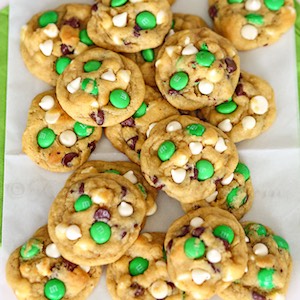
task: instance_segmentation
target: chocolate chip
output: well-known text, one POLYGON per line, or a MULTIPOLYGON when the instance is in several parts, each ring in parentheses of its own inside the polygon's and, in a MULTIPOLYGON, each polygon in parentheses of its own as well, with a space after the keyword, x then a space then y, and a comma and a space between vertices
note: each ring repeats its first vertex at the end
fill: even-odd
POLYGON ((253 300, 266 300, 266 297, 254 291, 253 290, 252 295, 253 300))
POLYGON ((210 6, 208 11, 210 18, 214 19, 217 15, 218 11, 215 5, 211 5, 213 6, 210 6))
POLYGON ((122 239, 126 236, 127 232, 125 231, 124 230, 121 234, 121 239, 122 239))
POLYGON ((173 244, 173 239, 171 239, 168 243, 166 249, 169 253, 171 249, 173 244))
POLYGON ((74 269, 79 265, 73 263, 69 261, 64 258, 62 258, 63 260, 63 265, 67 270, 71 272, 75 270, 74 269))
POLYGON ((234 73, 232 72, 236 71, 237 67, 235 62, 230 58, 225 58, 225 62, 227 66, 226 70, 227 68, 228 73, 234 73))
POLYGON ((160 190, 166 185, 159 183, 158 177, 157 176, 153 176, 151 179, 157 190, 160 190))
POLYGON ((180 92, 173 89, 170 89, 168 92, 169 95, 178 95, 179 93, 180 92))
POLYGON ((141 31, 141 27, 140 27, 136 24, 133 29, 133 33, 135 37, 139 37, 140 35, 139 31, 141 31))
POLYGON ((195 180, 199 179, 198 178, 198 170, 199 169, 195 168, 193 170, 192 176, 191 174, 190 179, 195 180))
POLYGON ((215 273, 220 273, 220 269, 218 268, 212 263, 208 261, 208 262, 211 266, 215 273))
POLYGON ((198 227, 193 229, 191 234, 192 234, 193 237, 197 237, 199 238, 205 230, 205 228, 203 227, 198 227))
POLYGON ((80 26, 80 22, 78 18, 74 17, 70 18, 69 20, 65 20, 63 23, 63 25, 68 25, 72 27, 73 28, 79 28, 80 26))
POLYGON ((64 44, 61 44, 61 48, 60 46, 62 54, 65 55, 72 54, 73 52, 73 51, 69 49, 68 45, 64 44))
POLYGON ((131 288, 135 290, 134 292, 134 296, 136 297, 139 297, 144 295, 145 290, 142 286, 135 282, 134 282, 130 285, 130 289, 131 288))
POLYGON ((98 125, 103 125, 105 117, 104 119, 104 112, 102 110, 98 110, 97 113, 93 112, 92 113, 90 116, 98 125))
POLYGON ((122 127, 127 127, 125 126, 130 127, 135 127, 135 120, 131 117, 120 123, 122 125, 122 127))
POLYGON ((189 225, 184 225, 181 229, 180 233, 176 236, 178 237, 183 237, 188 234, 190 230, 189 225))
POLYGON ((91 8, 92 11, 97 11, 98 10, 98 6, 97 3, 95 4, 93 4, 91 8))
POLYGON ((110 220, 111 219, 111 215, 110 213, 107 209, 103 208, 99 208, 99 209, 95 211, 94 215, 94 219, 97 221, 102 221, 106 222, 110 220))
POLYGON ((126 44, 126 46, 131 44, 131 42, 124 40, 123 42, 125 46, 126 44))
POLYGON ((135 150, 135 146, 138 140, 138 136, 135 136, 131 138, 126 141, 127 145, 131 148, 129 149, 135 150))
POLYGON ((61 162, 62 164, 63 165, 67 167, 71 167, 72 166, 71 161, 75 158, 79 156, 77 153, 71 152, 72 153, 68 153, 63 157, 61 162))
POLYGON ((159 181, 158 180, 157 176, 153 176, 151 180, 153 183, 154 184, 155 184, 159 181))
POLYGON ((228 241, 225 240, 220 238, 221 242, 222 241, 226 251, 230 250, 230 243, 229 245, 228 241))
POLYGON ((235 94, 238 96, 241 96, 246 95, 246 94, 243 89, 243 85, 242 84, 238 84, 235 90, 235 94))
POLYGON ((82 182, 79 187, 79 192, 78 190, 79 194, 83 194, 84 192, 84 183, 82 182))
POLYGON ((122 189, 121 192, 121 198, 125 197, 127 193, 127 188, 123 186, 120 188, 122 189))
POLYGON ((171 282, 167 282, 167 285, 171 287, 173 289, 177 288, 176 287, 175 284, 171 282))
POLYGON ((89 143, 88 142, 88 147, 92 153, 96 148, 96 143, 97 142, 93 141, 89 143))

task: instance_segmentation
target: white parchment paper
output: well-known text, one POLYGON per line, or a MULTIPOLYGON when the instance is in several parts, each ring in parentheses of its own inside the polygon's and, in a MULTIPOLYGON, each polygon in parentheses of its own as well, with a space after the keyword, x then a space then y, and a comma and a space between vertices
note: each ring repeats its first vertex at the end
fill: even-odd
MULTIPOLYGON (((300 300, 299 284, 300 280, 300 199, 299 195, 300 187, 299 115, 297 90, 294 33, 292 28, 280 41, 271 46, 248 52, 240 53, 242 69, 262 77, 271 83, 275 91, 278 114, 277 120, 270 130, 253 140, 242 142, 238 145, 241 160, 247 164, 250 169, 255 193, 254 206, 244 219, 260 222, 269 226, 278 234, 282 236, 289 242, 294 263, 294 267, 287 300, 300 300)), ((5 193, 3 217, 3 242, 0 251, 0 275, 1 299, 8 300, 16 299, 5 279, 5 264, 10 253, 29 238, 38 227, 47 223, 48 211, 53 200, 69 174, 55 174, 39 168, 21 152, 21 139, 27 120, 27 111, 34 96, 46 90, 48 86, 32 76, 26 69, 22 61, 19 50, 19 37, 21 28, 36 12, 53 8, 68 1, 50 0, 10 0, 10 20, 8 76, 5 176, 5 193)), ((153 216, 148 218, 145 231, 165 231, 175 219, 183 214, 179 204, 161 192, 158 201, 158 212, 153 216)), ((177 0, 172 11, 198 14, 209 23, 207 0, 177 0)), ((127 159, 124 155, 115 150, 106 139, 102 139, 90 159, 112 160, 127 159)), ((105 287, 105 278, 103 275, 101 281, 89 299, 94 300, 98 299, 105 300, 111 299, 105 287)), ((72 0, 72 2, 90 2, 72 0)))

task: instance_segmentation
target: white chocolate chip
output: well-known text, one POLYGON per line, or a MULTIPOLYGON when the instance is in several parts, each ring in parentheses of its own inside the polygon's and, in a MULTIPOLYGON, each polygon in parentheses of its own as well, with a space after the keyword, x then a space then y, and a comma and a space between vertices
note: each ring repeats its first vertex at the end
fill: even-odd
POLYGON ((270 298, 270 299, 275 300, 284 300, 286 299, 285 295, 281 294, 280 294, 277 292, 273 292, 268 294, 270 298))
POLYGON ((132 170, 130 170, 124 174, 123 177, 124 177, 130 181, 131 183, 136 184, 138 182, 137 178, 132 170))
POLYGON ((118 210, 119 214, 123 217, 127 217, 132 215, 133 213, 133 209, 132 205, 124 201, 122 201, 118 206, 118 210))
POLYGON ((222 185, 229 185, 232 181, 234 177, 234 174, 233 173, 231 174, 226 178, 223 178, 221 182, 222 185))
POLYGON ((202 79, 198 85, 198 88, 200 92, 201 93, 205 95, 209 95, 214 89, 214 84, 211 82, 205 79, 203 81, 202 79))
POLYGON ((243 118, 241 122, 242 122, 243 129, 245 130, 249 130, 254 128, 256 124, 256 121, 254 117, 250 116, 247 116, 243 118))
POLYGON ((156 299, 163 299, 168 296, 168 285, 165 281, 159 280, 157 280, 150 286, 149 291, 152 296, 156 299))
POLYGON ((191 152, 193 155, 197 155, 201 153, 203 149, 203 147, 202 143, 198 142, 192 142, 190 143, 189 144, 189 148, 191 152))
POLYGON ((70 82, 67 86, 67 90, 72 94, 76 92, 80 87, 81 82, 81 78, 79 77, 77 77, 77 78, 70 82))
POLYGON ((246 235, 245 237, 245 242, 248 243, 250 242, 250 240, 246 235))
POLYGON ((266 245, 262 243, 258 243, 253 246, 253 251, 255 255, 260 256, 265 256, 269 253, 268 249, 266 245))
POLYGON ((215 201, 216 197, 217 199, 218 191, 215 191, 215 192, 211 194, 211 195, 206 198, 205 199, 206 202, 210 203, 214 201, 215 201))
POLYGON ((194 217, 190 222, 190 224, 191 226, 196 228, 201 226, 203 224, 204 220, 200 217, 194 217))
POLYGON ((48 257, 55 258, 59 258, 61 255, 57 247, 54 243, 49 244, 46 248, 45 251, 45 252, 48 257))
POLYGON ((53 97, 49 95, 46 95, 40 100, 39 105, 44 111, 47 111, 54 107, 55 102, 53 97))
POLYGON ((254 26, 250 24, 245 24, 241 29, 241 35, 244 39, 249 40, 255 40, 258 34, 258 29, 254 26))
POLYGON ((40 44, 39 47, 39 48, 44 55, 48 57, 52 54, 53 46, 53 41, 51 40, 46 40, 45 42, 40 44))
POLYGON ((62 132, 59 137, 59 140, 61 144, 67 147, 72 147, 77 141, 77 137, 73 130, 66 130, 62 132))
POLYGON ((245 5, 246 10, 251 11, 258 11, 261 7, 261 1, 259 0, 246 0, 245 5))
POLYGON ((163 24, 166 16, 165 11, 161 10, 157 13, 156 18, 156 22, 158 25, 163 24))
POLYGON ((112 82, 116 81, 116 77, 112 69, 107 69, 109 70, 101 75, 101 79, 106 80, 112 82))
POLYGON ((76 240, 80 238, 82 236, 80 228, 76 225, 70 225, 66 230, 66 237, 70 240, 76 240))
POLYGON ((173 121, 169 123, 168 124, 166 127, 166 132, 171 132, 176 131, 182 129, 182 126, 180 122, 176 121, 173 121))
POLYGON ((225 141, 223 137, 219 137, 215 146, 215 150, 220 153, 221 153, 227 150, 227 147, 225 141))
POLYGON ((183 182, 186 176, 186 170, 182 168, 178 168, 176 169, 172 169, 171 172, 172 178, 175 183, 179 184, 183 182))
POLYGON ((110 202, 113 197, 113 192, 111 190, 104 188, 103 189, 99 189, 94 192, 96 193, 92 193, 91 198, 94 203, 98 204, 102 204, 110 202))
POLYGON ((151 131, 155 126, 157 123, 151 123, 148 128, 147 132, 146 133, 147 139, 149 136, 151 131))
POLYGON ((175 31, 172 29, 171 28, 167 36, 168 37, 169 37, 175 34, 175 31))
POLYGON ((250 106, 252 110, 255 114, 261 115, 265 114, 268 110, 268 102, 266 98, 263 96, 259 95, 252 98, 251 98, 250 102, 250 106))
POLYGON ((219 69, 216 68, 209 70, 207 74, 207 79, 213 83, 217 83, 217 82, 221 81, 222 77, 223 79, 224 74, 224 70, 223 69, 219 69))
POLYGON ((130 71, 126 70, 120 70, 117 74, 117 76, 119 76, 121 80, 125 82, 125 83, 129 83, 131 75, 130 77, 130 71))
POLYGON ((207 258, 209 262, 213 263, 217 263, 221 261, 222 259, 221 255, 219 251, 215 249, 214 249, 207 251, 206 258, 207 258))
POLYGON ((94 108, 98 108, 99 107, 99 103, 96 101, 94 101, 89 105, 94 108))
POLYGON ((65 237, 66 232, 67 228, 68 227, 64 224, 58 224, 55 228, 55 234, 59 239, 63 239, 61 238, 65 237))
POLYGON ((165 48, 165 50, 170 57, 173 55, 175 47, 173 46, 169 46, 165 48))
POLYGON ((134 3, 143 2, 145 0, 129 0, 129 2, 134 3))
POLYGON ((158 204, 154 203, 151 208, 147 210, 146 215, 146 216, 150 216, 154 214, 157 210, 157 205, 158 204))
POLYGON ((161 62, 161 60, 159 58, 157 61, 156 59, 155 66, 156 67, 158 67, 161 62))
POLYGON ((249 270, 247 265, 244 272, 247 273, 249 270))
POLYGON ((222 121, 218 124, 218 128, 222 130, 224 132, 229 132, 231 131, 233 126, 232 125, 230 119, 226 119, 222 121))
POLYGON ((203 283, 211 278, 211 275, 207 272, 203 270, 199 269, 193 269, 192 272, 192 278, 194 282, 198 285, 204 284, 203 283))
POLYGON ((127 12, 123 12, 123 13, 116 15, 112 18, 113 25, 116 27, 117 27, 121 28, 126 26, 127 24, 127 18, 128 14, 127 12))
POLYGON ((181 54, 184 55, 192 55, 198 53, 199 51, 193 44, 189 44, 183 49, 181 54))
POLYGON ((47 111, 45 115, 45 121, 49 124, 55 124, 59 118, 60 117, 60 113, 59 112, 55 112, 47 111))
POLYGON ((186 37, 184 43, 186 45, 190 44, 190 37, 186 37))
POLYGON ((58 28, 57 28, 56 24, 52 23, 49 24, 45 27, 43 31, 47 36, 47 37, 52 38, 54 38, 58 36, 59 32, 58 28))
POLYGON ((79 265, 79 267, 87 273, 90 271, 91 267, 86 265, 79 265))

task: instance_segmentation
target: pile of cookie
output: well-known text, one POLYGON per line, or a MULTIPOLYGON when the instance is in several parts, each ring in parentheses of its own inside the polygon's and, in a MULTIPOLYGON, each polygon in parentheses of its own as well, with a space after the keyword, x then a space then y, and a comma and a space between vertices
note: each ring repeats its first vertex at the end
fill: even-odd
POLYGON ((253 222, 238 222, 251 208, 254 196, 249 168, 239 158, 235 143, 256 137, 270 127, 275 120, 276 112, 273 89, 267 81, 241 70, 238 50, 246 50, 272 43, 293 25, 295 16, 292 0, 210 0, 209 13, 214 22, 216 33, 198 16, 172 13, 168 0, 101 0, 92 5, 80 4, 67 4, 36 14, 21 30, 21 53, 28 70, 54 88, 36 96, 32 101, 22 142, 24 152, 38 165, 52 172, 73 172, 51 205, 48 217, 48 224, 39 229, 28 241, 12 253, 7 263, 7 279, 18 299, 86 299, 96 286, 102 272, 102 266, 107 265, 107 287, 113 299, 208 299, 217 294, 223 299, 283 300, 288 287, 292 264, 288 243, 266 226, 253 222), (166 233, 149 232, 141 233, 148 217, 157 211, 156 199, 159 189, 180 202, 185 214, 174 222, 166 233), (86 161, 101 139, 103 127, 106 136, 115 148, 124 153, 132 162, 86 161))

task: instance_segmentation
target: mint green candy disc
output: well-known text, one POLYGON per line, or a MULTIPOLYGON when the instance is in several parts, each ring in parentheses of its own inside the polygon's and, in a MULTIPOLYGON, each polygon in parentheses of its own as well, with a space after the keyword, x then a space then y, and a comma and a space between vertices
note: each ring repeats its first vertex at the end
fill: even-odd
POLYGON ((196 124, 191 124, 186 127, 187 130, 190 135, 198 136, 202 136, 204 133, 206 129, 202 124, 200 124, 194 123, 196 124))
POLYGON ((245 0, 227 0, 229 4, 241 3, 245 0))
POLYGON ((109 240, 111 236, 111 230, 110 226, 106 223, 101 221, 98 221, 93 224, 90 229, 90 235, 94 241, 98 244, 103 244, 109 241, 109 240))
POLYGON ((212 177, 214 173, 214 168, 212 164, 207 160, 202 159, 204 160, 200 160, 196 163, 196 167, 198 171, 198 179, 199 181, 203 181, 208 179, 212 177))
POLYGON ((94 131, 94 127, 92 126, 86 125, 79 122, 76 122, 74 125, 74 131, 76 134, 78 136, 82 138, 90 136, 94 131))
POLYGON ((258 273, 257 277, 258 281, 260 287, 264 289, 269 290, 273 289, 275 286, 273 280, 273 275, 275 272, 275 270, 271 268, 272 269, 262 268, 258 273))
POLYGON ((85 63, 83 68, 85 72, 89 72, 96 71, 101 67, 102 63, 102 62, 95 60, 91 60, 85 63))
POLYGON ((62 74, 66 67, 70 64, 71 60, 69 57, 61 57, 57 59, 55 65, 56 71, 58 74, 62 74))
POLYGON ((196 259, 200 258, 204 255, 205 251, 205 246, 204 242, 200 239, 195 237, 191 237, 185 241, 184 247, 184 251, 187 257, 192 259, 196 259))
POLYGON ((139 118, 145 115, 146 114, 147 106, 147 105, 144 101, 135 113, 134 113, 133 117, 135 118, 139 118))
POLYGON ((90 197, 88 195, 84 194, 77 198, 77 199, 74 204, 74 208, 76 212, 84 211, 91 207, 92 203, 92 201, 90 197))
POLYGON ((31 239, 21 247, 20 252, 20 256, 24 259, 30 259, 34 257, 38 254, 39 254, 43 247, 42 243, 39 240, 35 239, 31 239))
POLYGON ((165 141, 159 146, 158 151, 158 156, 161 161, 166 161, 170 159, 172 157, 176 150, 176 148, 175 144, 171 141, 165 141))
POLYGON ((113 169, 109 169, 109 170, 104 171, 104 173, 110 173, 120 175, 121 173, 117 170, 113 169))
POLYGON ((128 106, 130 103, 130 98, 127 92, 121 89, 116 89, 110 93, 109 99, 111 103, 114 107, 122 109, 128 107, 128 106))
POLYGON ((66 288, 64 283, 60 280, 56 278, 53 278, 46 282, 45 286, 44 287, 44 294, 47 299, 52 300, 59 300, 63 298, 66 292, 66 288))
POLYGON ((262 15, 258 14, 247 14, 245 17, 248 22, 249 23, 257 25, 262 25, 264 23, 264 19, 262 15))
POLYGON ((135 257, 134 259, 130 261, 129 266, 129 272, 131 276, 135 276, 143 274, 148 268, 149 264, 149 261, 146 259, 142 257, 135 257))
POLYGON ((95 96, 98 95, 98 88, 96 80, 90 78, 86 78, 82 81, 81 88, 81 89, 90 94, 95 96))
POLYGON ((225 102, 216 106, 216 111, 222 114, 229 114, 233 112, 237 109, 237 104, 230 98, 231 99, 226 102, 225 102))
POLYGON ((111 0, 111 2, 110 6, 113 7, 117 7, 122 6, 128 2, 128 0, 111 0))
POLYGON ((238 173, 242 174, 246 182, 250 177, 250 171, 248 167, 244 164, 240 162, 239 162, 234 172, 237 173, 238 173))
POLYGON ((267 235, 267 231, 265 227, 263 225, 256 223, 249 223, 249 225, 248 223, 244 229, 245 232, 247 236, 252 232, 256 232, 257 235, 261 236, 265 236, 267 235))
POLYGON ((200 50, 196 55, 196 61, 200 66, 209 67, 212 65, 216 58, 215 59, 215 55, 208 51, 204 50, 200 50))
POLYGON ((141 54, 143 58, 146 62, 153 62, 155 58, 155 54, 153 49, 144 49, 146 50, 142 50, 141 53, 141 54))
POLYGON ((285 1, 283 0, 264 0, 264 3, 268 9, 272 11, 276 11, 280 9, 284 4, 285 1))
POLYGON ((214 236, 218 237, 226 241, 231 245, 234 239, 234 232, 231 227, 230 227, 226 225, 218 225, 213 231, 214 236))
POLYGON ((156 18, 151 12, 147 11, 142 11, 144 12, 139 13, 136 18, 136 23, 142 30, 153 29, 155 28, 157 24, 156 23, 156 18))
POLYGON ((278 247, 279 248, 284 249, 289 251, 289 245, 286 240, 281 237, 277 235, 273 235, 273 238, 276 243, 278 247))
POLYGON ((175 90, 177 91, 181 90, 186 87, 189 81, 189 77, 187 73, 181 71, 176 73, 171 77, 170 82, 170 87, 175 90))
POLYGON ((40 147, 45 149, 50 147, 54 142, 56 138, 56 135, 52 129, 48 128, 44 128, 38 133, 37 138, 37 142, 40 147))
POLYGON ((46 27, 48 24, 55 23, 53 24, 57 23, 58 19, 58 13, 55 11, 49 11, 44 13, 39 17, 38 22, 40 27, 46 27))
POLYGON ((229 192, 226 198, 226 201, 229 208, 235 208, 240 207, 246 203, 247 197, 245 197, 242 199, 241 199, 240 203, 237 203, 237 200, 239 200, 239 197, 237 198, 238 194, 239 195, 240 189, 239 187, 235 187, 229 192))
POLYGON ((88 46, 90 46, 94 44, 92 40, 89 37, 86 29, 84 29, 80 31, 79 36, 80 41, 88 46))

